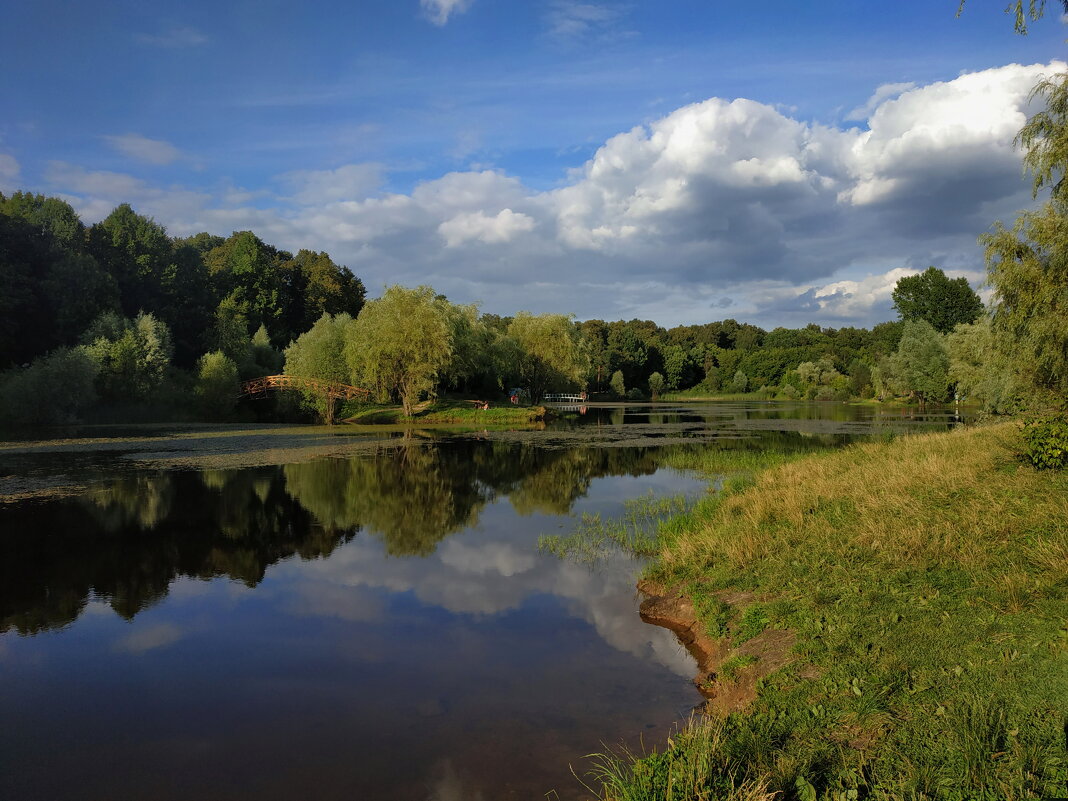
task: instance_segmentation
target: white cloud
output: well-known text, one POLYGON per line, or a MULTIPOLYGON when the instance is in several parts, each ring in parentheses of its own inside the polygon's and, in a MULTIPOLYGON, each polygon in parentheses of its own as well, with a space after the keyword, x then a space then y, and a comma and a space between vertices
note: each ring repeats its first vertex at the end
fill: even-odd
POLYGON ((733 316, 769 325, 811 321, 866 325, 885 318, 885 284, 893 270, 933 263, 978 272, 982 261, 975 238, 996 219, 1009 219, 1032 199, 1011 140, 1030 110, 1028 94, 1040 75, 1066 68, 1058 61, 1048 65, 1008 65, 925 86, 878 89, 866 130, 832 127, 794 119, 783 110, 749 100, 709 98, 610 138, 556 190, 536 191, 498 170, 458 171, 421 183, 408 194, 379 192, 380 167, 355 163, 324 171, 297 171, 278 177, 288 190, 270 206, 227 184, 209 193, 158 187, 131 176, 54 163, 46 175, 53 189, 72 197, 79 212, 92 215, 124 201, 167 225, 175 235, 251 228, 278 247, 324 249, 351 268, 370 286, 428 283, 458 302, 482 300, 487 311, 573 311, 581 317, 649 317, 667 325, 733 316))
POLYGON ((529 571, 535 567, 537 560, 533 554, 506 543, 490 543, 477 546, 467 545, 454 538, 443 543, 438 552, 442 563, 462 573, 484 574, 492 572, 506 577, 529 571))
POLYGON ((188 26, 175 26, 156 34, 137 34, 136 39, 143 44, 171 49, 195 47, 206 44, 210 39, 207 35, 195 28, 188 26))
POLYGON ((21 170, 20 165, 16 158, 9 154, 0 153, 0 190, 10 190, 15 189, 21 170))
POLYGON ((143 627, 135 624, 135 630, 117 641, 114 646, 115 650, 137 654, 167 646, 181 639, 184 634, 182 630, 172 624, 163 623, 143 627))
POLYGON ((163 140, 151 139, 135 133, 102 137, 118 152, 134 160, 155 165, 166 165, 172 163, 182 157, 181 151, 170 143, 163 140))
POLYGON ((914 82, 902 82, 900 83, 891 83, 880 85, 864 105, 854 109, 845 116, 845 120, 856 121, 866 121, 876 109, 885 102, 898 96, 904 92, 913 89, 917 86, 914 82))
POLYGON ((475 240, 490 244, 508 243, 519 233, 532 231, 537 223, 530 216, 507 209, 502 210, 495 216, 489 216, 482 212, 475 212, 460 214, 438 225, 438 231, 445 240, 447 247, 455 247, 468 241, 475 240))
POLYGON ((451 15, 465 12, 471 4, 472 0, 420 0, 420 5, 429 20, 435 25, 444 26, 448 21, 451 15))
POLYGON ((546 18, 551 35, 560 39, 578 39, 615 30, 616 23, 620 20, 624 13, 622 9, 601 3, 576 2, 575 0, 555 0, 550 5, 546 18))
POLYGON ((304 205, 311 205, 364 199, 377 190, 381 181, 381 166, 373 163, 345 165, 333 170, 312 171, 306 170, 289 172, 280 176, 280 180, 292 187, 294 200, 304 205))

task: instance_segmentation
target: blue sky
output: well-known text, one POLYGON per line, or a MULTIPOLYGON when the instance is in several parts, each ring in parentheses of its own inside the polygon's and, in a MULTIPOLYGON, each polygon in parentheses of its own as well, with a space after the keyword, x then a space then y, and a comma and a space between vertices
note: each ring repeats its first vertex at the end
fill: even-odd
POLYGON ((1010 140, 1028 111, 1026 92, 1040 75, 1063 67, 1065 28, 1057 6, 1024 37, 1014 34, 1002 2, 972 0, 958 19, 955 0, 870 3, 575 2, 571 0, 393 0, 386 2, 61 3, 5 1, 0 40, 9 65, 0 78, 0 186, 62 195, 91 223, 125 200, 178 235, 251 229, 279 247, 325 249, 360 275, 374 295, 388 282, 429 283, 459 302, 480 301, 487 312, 560 311, 592 318, 648 317, 667 325, 733 317, 765 324, 866 324, 889 318, 888 290, 903 273, 933 263, 978 282, 983 270, 975 238, 996 218, 1008 219, 1031 199, 1010 140))

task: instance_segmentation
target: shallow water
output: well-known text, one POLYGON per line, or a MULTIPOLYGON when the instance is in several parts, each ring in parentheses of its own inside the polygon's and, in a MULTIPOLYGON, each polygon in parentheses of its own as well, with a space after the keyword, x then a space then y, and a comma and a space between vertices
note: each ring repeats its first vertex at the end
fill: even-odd
MULTIPOLYGON (((398 438, 395 431, 284 428, 136 433, 120 441, 101 436, 0 446, 0 472, 11 491, 0 513, 0 798, 127 799, 444 799, 580 798, 586 795, 571 772, 589 768, 582 758, 610 743, 659 745, 700 697, 689 681, 695 667, 668 632, 639 621, 633 582, 641 565, 619 553, 593 568, 557 560, 536 550, 538 535, 568 531, 583 512, 618 515, 629 497, 704 493, 706 481, 665 465, 685 447, 833 447, 888 424, 863 407, 843 416, 837 406, 675 405, 591 409, 536 432, 434 430, 398 438)), ((946 427, 955 420, 934 415, 888 425, 946 427)))

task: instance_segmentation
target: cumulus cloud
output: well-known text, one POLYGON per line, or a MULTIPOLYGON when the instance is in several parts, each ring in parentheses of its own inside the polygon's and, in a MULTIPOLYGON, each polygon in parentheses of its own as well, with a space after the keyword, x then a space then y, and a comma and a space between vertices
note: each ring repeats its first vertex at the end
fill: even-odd
POLYGON ((103 137, 111 147, 121 154, 137 161, 155 165, 167 165, 182 157, 181 151, 170 143, 163 140, 151 139, 135 133, 130 133, 121 135, 112 135, 103 137))
POLYGON ((288 189, 271 204, 246 202, 233 187, 210 193, 152 186, 137 178, 56 163, 47 172, 50 184, 88 214, 127 200, 178 234, 251 228, 280 247, 326 249, 372 287, 388 283, 430 283, 456 301, 483 300, 488 311, 573 311, 581 317, 649 317, 667 325, 732 316, 774 326, 789 320, 867 324, 880 320, 887 281, 894 270, 930 263, 977 271, 981 263, 975 237, 997 219, 1008 219, 1032 200, 1011 140, 1032 109, 1027 95, 1040 76, 1066 68, 1056 61, 1047 65, 1007 65, 924 86, 888 85, 875 90, 865 126, 841 128, 794 119, 786 110, 745 99, 711 99, 688 105, 609 139, 557 188, 538 192, 499 170, 456 171, 419 184, 409 194, 379 191, 382 168, 368 164, 343 165, 334 170, 291 172, 277 179, 288 189))
POLYGON ((373 163, 363 163, 345 165, 333 170, 312 171, 308 170, 296 171, 283 174, 280 179, 291 187, 293 199, 302 204, 307 205, 330 203, 340 201, 364 199, 376 191, 381 183, 381 166, 373 163))
POLYGON ((886 101, 898 96, 904 92, 913 89, 917 86, 914 82, 902 82, 900 83, 891 83, 880 85, 864 105, 854 109, 846 115, 845 119, 852 121, 866 121, 875 110, 886 101))
POLYGON ((447 247, 454 247, 472 240, 495 244, 508 242, 519 233, 532 231, 536 224, 530 216, 507 209, 502 210, 495 216, 489 216, 482 212, 473 212, 460 214, 438 225, 438 231, 445 240, 447 247))
POLYGON ((420 0, 420 5, 424 13, 433 24, 443 26, 447 23, 451 15, 465 12, 471 4, 472 0, 420 0))

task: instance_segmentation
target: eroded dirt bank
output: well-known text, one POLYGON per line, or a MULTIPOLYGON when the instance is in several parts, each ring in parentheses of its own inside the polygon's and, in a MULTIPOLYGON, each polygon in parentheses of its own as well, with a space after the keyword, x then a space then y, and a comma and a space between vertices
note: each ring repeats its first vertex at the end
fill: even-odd
MULTIPOLYGON (((698 672, 692 681, 706 699, 704 709, 709 713, 723 714, 744 709, 755 699, 758 681, 793 661, 792 649, 796 639, 794 632, 783 629, 766 629, 752 638, 736 644, 731 632, 721 637, 713 637, 698 619, 693 601, 677 587, 668 587, 653 581, 641 580, 636 587, 645 597, 638 612, 644 622, 670 629, 698 664, 698 672)), ((719 591, 714 594, 725 604, 739 612, 758 599, 754 593, 734 591, 719 591)))

